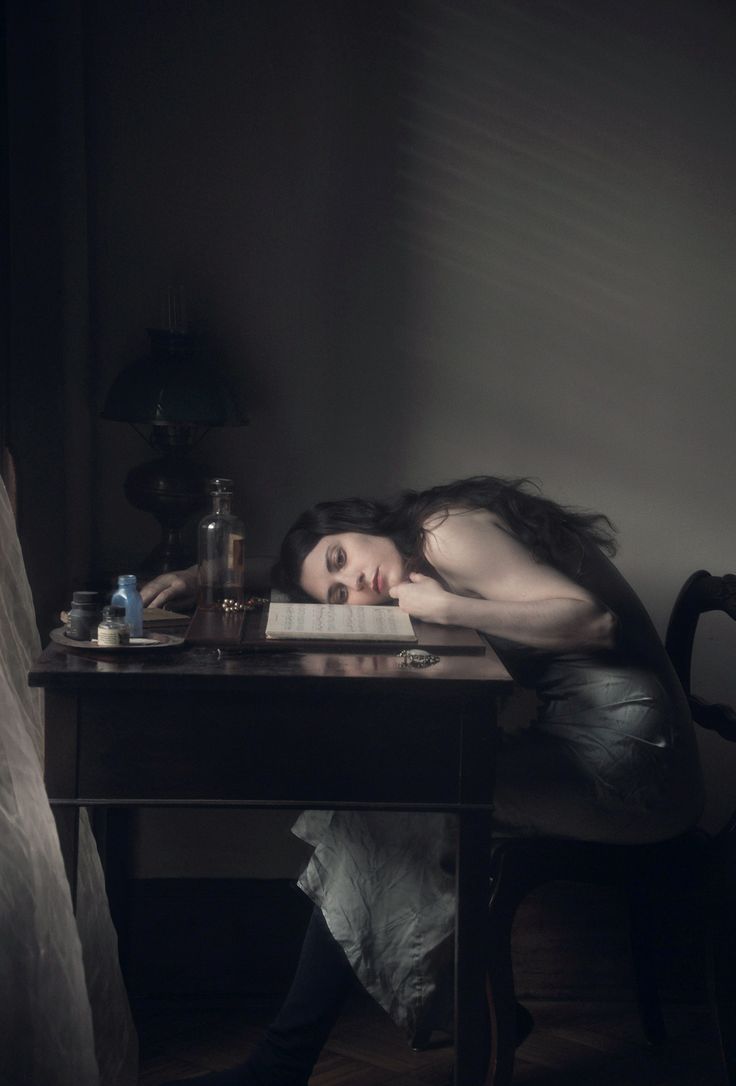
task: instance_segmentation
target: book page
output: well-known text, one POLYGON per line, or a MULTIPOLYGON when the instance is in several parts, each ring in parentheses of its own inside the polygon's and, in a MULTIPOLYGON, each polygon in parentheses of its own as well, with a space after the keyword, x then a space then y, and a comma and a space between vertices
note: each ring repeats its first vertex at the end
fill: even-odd
POLYGON ((281 603, 272 602, 269 607, 265 636, 270 639, 305 639, 399 641, 417 641, 409 615, 392 606, 281 603))

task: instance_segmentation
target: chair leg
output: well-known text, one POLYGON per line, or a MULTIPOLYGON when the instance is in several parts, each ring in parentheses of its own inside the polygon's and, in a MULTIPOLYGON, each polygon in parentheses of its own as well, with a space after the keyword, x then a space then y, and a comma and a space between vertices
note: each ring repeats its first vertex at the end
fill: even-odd
POLYGON ((494 900, 490 912, 489 951, 487 989, 491 1035, 491 1057, 486 1086, 507 1086, 512 1082, 517 1038, 517 1006, 514 985, 511 951, 511 932, 514 910, 494 900))
POLYGON ((410 1039, 410 1047, 415 1051, 419 1052, 429 1049, 431 1041, 431 1030, 420 1026, 410 1039))
MULTIPOLYGON (((736 1086, 736 993, 734 989, 734 980, 732 976, 724 976, 724 963, 717 964, 712 960, 710 968, 713 974, 711 997, 714 1008, 720 1043, 722 1060, 729 1086, 736 1086)), ((714 948, 710 947, 709 952, 713 957, 714 948)))
POLYGON ((656 957, 658 934, 658 928, 650 894, 644 889, 636 888, 629 891, 630 941, 633 961, 636 995, 641 1024, 646 1038, 652 1046, 662 1043, 667 1035, 659 994, 656 957))
POLYGON ((733 918, 734 902, 725 897, 712 901, 707 927, 708 982, 709 996, 715 1015, 720 1040, 722 1059, 729 1086, 736 1086, 736 976, 736 936, 733 930, 733 918))

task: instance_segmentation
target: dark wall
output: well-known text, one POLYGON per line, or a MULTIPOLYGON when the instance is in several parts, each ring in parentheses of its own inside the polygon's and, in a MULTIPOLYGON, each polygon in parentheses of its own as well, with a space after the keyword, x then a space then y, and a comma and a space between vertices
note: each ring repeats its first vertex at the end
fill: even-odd
MULTIPOLYGON (((283 530, 300 509, 318 498, 421 486, 477 472, 536 476, 555 498, 609 513, 621 531, 620 563, 662 627, 680 585, 694 568, 729 569, 736 526, 732 491, 736 245, 736 152, 733 6, 716 0, 480 3, 476 0, 379 2, 196 0, 115 4, 89 0, 87 10, 90 205, 98 399, 113 376, 145 344, 145 328, 157 319, 159 291, 171 280, 185 286, 193 315, 208 320, 252 420, 248 428, 211 433, 200 451, 216 470, 234 476, 251 555, 273 553, 283 530)), ((146 553, 156 537, 153 522, 121 499, 124 472, 147 451, 121 424, 97 423, 96 554, 112 570, 146 553)), ((707 694, 735 702, 730 645, 710 630, 695 665, 707 694)), ((705 747, 710 772, 721 773, 721 747, 705 747)))
POLYGON ((39 614, 45 620, 65 590, 65 476, 63 456, 64 412, 59 409, 64 397, 64 374, 61 339, 63 279, 59 189, 60 137, 57 112, 49 106, 56 101, 57 25, 48 12, 13 4, 7 6, 8 54, 9 239, 7 413, 7 441, 15 458, 18 481, 18 528, 39 614))
POLYGON ((58 622, 58 610, 67 603, 71 589, 86 584, 91 564, 92 504, 92 426, 95 410, 91 383, 92 361, 89 339, 89 284, 87 276, 87 210, 85 126, 81 16, 79 0, 54 0, 30 5, 11 0, 5 5, 7 44, 6 50, 8 226, 6 307, 7 378, 4 387, 5 438, 16 463, 18 490, 18 526, 42 635, 58 622))
MULTIPOLYGON (((157 320, 159 291, 171 280, 184 285, 193 315, 208 320, 251 416, 249 429, 212 434, 202 451, 214 465, 235 475, 254 553, 271 552, 288 520, 305 504, 325 495, 419 485, 477 470, 539 475, 550 494, 609 512, 622 530, 629 570, 657 609, 666 609, 697 548, 717 562, 727 510, 716 505, 732 433, 724 407, 733 386, 730 358, 734 226, 733 29, 730 6, 712 0, 640 3, 328 2, 91 2, 87 4, 89 161, 98 395, 145 343, 145 328, 157 320), (659 516, 673 529, 663 541, 659 516)), ((123 473, 146 449, 120 426, 99 425, 99 547, 110 555, 145 549, 153 524, 119 502, 123 473)))
MULTIPOLYGON (((207 320, 252 421, 248 429, 212 435, 201 451, 218 471, 234 475, 253 553, 269 553, 289 518, 306 502, 328 490, 382 490, 394 486, 396 448, 405 417, 389 408, 402 393, 399 335, 407 296, 406 262, 393 237, 400 183, 397 160, 407 68, 402 59, 403 13, 394 3, 278 2, 273 3, 89 4, 89 30, 92 197, 99 374, 102 385, 145 344, 145 329, 158 318, 158 295, 168 282, 183 284, 192 317, 207 320)), ((151 524, 120 506, 120 484, 131 459, 146 452, 135 438, 110 423, 100 427, 100 547, 105 550, 142 548, 151 524)))
MULTIPOLYGON (((157 538, 152 519, 128 507, 121 493, 125 473, 148 453, 134 433, 97 417, 109 382, 146 344, 146 328, 159 320, 159 291, 172 281, 185 287, 192 316, 207 322, 252 421, 247 428, 210 433, 200 451, 216 471, 234 476, 251 555, 273 553, 284 528, 300 509, 317 498, 424 485, 479 471, 538 476, 551 496, 609 513, 621 530, 620 563, 662 627, 679 585, 695 567, 724 573, 732 564, 736 523, 732 493, 736 250, 736 152, 733 5, 717 0, 554 2, 254 0, 66 0, 30 5, 8 3, 12 225, 11 428, 21 476, 21 530, 38 607, 50 616, 92 562, 109 571, 136 564, 157 538)), ((694 667, 702 693, 736 703, 726 629, 704 623, 694 667)), ((728 806, 730 768, 716 743, 704 744, 716 820, 728 806)))

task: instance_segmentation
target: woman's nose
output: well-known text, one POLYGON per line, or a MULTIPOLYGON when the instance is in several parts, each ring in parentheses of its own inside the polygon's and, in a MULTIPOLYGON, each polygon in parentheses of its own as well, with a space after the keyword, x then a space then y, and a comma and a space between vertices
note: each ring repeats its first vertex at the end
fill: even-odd
POLYGON ((364 572, 359 572, 356 577, 355 586, 356 591, 361 591, 365 588, 366 582, 366 578, 364 572))

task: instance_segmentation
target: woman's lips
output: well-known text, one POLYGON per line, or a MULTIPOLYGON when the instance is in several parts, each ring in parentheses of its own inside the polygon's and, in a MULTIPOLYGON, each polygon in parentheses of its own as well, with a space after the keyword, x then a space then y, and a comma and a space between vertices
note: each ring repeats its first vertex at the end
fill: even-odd
POLYGON ((379 570, 377 568, 371 583, 372 590, 378 595, 382 594, 383 588, 383 581, 379 570))

